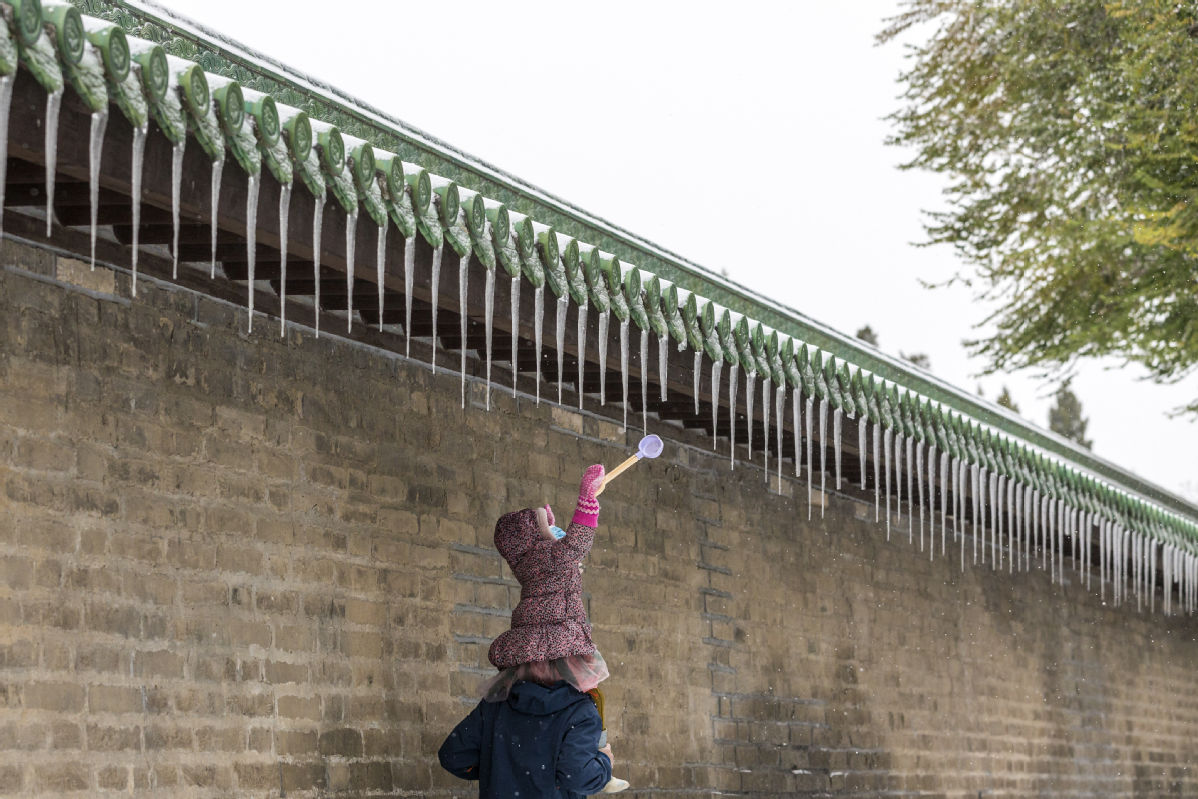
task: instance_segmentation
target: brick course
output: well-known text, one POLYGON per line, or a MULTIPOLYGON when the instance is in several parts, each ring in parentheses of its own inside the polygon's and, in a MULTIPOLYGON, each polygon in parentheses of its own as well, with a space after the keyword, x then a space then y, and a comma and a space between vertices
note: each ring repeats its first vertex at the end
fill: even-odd
MULTIPOLYGON (((7 241, 0 266, 0 794, 21 796, 147 794, 179 796, 470 796, 474 792, 436 767, 435 747, 469 706, 492 638, 504 629, 520 590, 490 542, 494 520, 505 510, 550 500, 565 517, 586 463, 619 461, 639 437, 592 408, 584 413, 496 390, 488 413, 477 381, 460 409, 458 376, 337 338, 263 324, 246 336, 244 310, 148 280, 130 302, 128 276, 7 241)), ((1012 576, 924 554, 906 542, 907 513, 887 542, 865 495, 819 494, 809 522, 805 481, 766 488, 760 467, 728 464, 701 436, 666 426, 667 455, 603 494, 601 524, 583 583, 596 638, 612 669, 606 703, 618 772, 638 787, 673 795, 1198 796, 1197 623, 1106 606, 1074 584, 1053 586, 1040 570, 1012 576)))

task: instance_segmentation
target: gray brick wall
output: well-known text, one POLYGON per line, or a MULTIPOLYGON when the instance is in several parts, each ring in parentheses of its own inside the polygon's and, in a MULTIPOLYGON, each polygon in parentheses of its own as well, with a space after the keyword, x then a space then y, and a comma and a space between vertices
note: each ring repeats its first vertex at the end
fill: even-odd
MULTIPOLYGON (((130 302, 127 277, 7 241, 0 250, 0 792, 18 796, 150 794, 177 796, 471 796, 474 790, 436 767, 435 748, 468 706, 491 639, 505 628, 519 589, 490 543, 494 519, 504 511, 549 500, 568 517, 580 471, 590 462, 618 463, 638 436, 597 412, 584 414, 496 391, 486 413, 478 384, 460 409, 457 378, 350 342, 262 324, 246 337, 243 314, 222 302, 146 281, 130 302)), ((617 771, 647 795, 1198 796, 1198 700, 1195 689, 1198 627, 1193 620, 1108 609, 1073 585, 1053 586, 1040 571, 1011 577, 924 554, 872 522, 873 508, 850 496, 828 496, 826 517, 807 521, 805 482, 766 489, 759 468, 728 465, 703 437, 669 426, 667 454, 604 493, 600 529, 584 580, 595 636, 614 673, 605 690, 617 771)))

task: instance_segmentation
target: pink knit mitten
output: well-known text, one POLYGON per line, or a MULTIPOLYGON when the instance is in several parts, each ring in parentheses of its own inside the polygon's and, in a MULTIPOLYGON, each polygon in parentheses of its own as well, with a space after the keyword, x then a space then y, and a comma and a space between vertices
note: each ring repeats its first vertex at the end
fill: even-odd
POLYGON ((585 471, 580 486, 578 503, 572 522, 591 527, 596 527, 600 508, 596 494, 603 482, 605 470, 601 464, 594 464, 585 471))
POLYGON ((547 503, 543 506, 546 513, 548 525, 552 527, 555 523, 555 518, 552 510, 549 504, 547 503))

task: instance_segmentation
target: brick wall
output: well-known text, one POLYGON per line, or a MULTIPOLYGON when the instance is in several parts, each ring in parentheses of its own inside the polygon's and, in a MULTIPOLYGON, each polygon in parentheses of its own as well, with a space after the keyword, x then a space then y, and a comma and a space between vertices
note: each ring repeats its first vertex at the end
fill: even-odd
MULTIPOLYGON (((460 409, 458 377, 346 341, 263 324, 246 336, 243 312, 217 300, 146 281, 131 302, 127 276, 4 241, 0 284, 0 795, 131 793, 179 796, 472 795, 471 787, 440 772, 434 753, 487 667, 486 644, 505 627, 519 590, 489 542, 495 517, 510 509, 549 500, 566 516, 583 466, 620 460, 638 436, 598 413, 579 413, 496 390, 488 413, 477 382, 460 409)), ((835 494, 807 520, 806 483, 766 489, 759 467, 729 468, 702 437, 668 427, 666 456, 604 493, 600 531, 584 578, 595 636, 614 673, 606 692, 617 770, 650 795, 1198 796, 1198 624, 1105 606, 1075 585, 1053 586, 1043 572, 999 576, 909 547, 906 514, 887 541, 865 497, 835 494)))

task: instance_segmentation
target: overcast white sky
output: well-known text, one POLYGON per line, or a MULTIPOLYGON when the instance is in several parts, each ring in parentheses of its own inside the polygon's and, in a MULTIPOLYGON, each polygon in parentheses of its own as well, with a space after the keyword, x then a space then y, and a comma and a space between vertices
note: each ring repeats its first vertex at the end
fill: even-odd
MULTIPOLYGON (((975 378, 982 364, 970 361, 961 343, 986 312, 965 288, 926 290, 918 282, 945 280, 959 267, 951 250, 912 247, 923 238, 920 210, 940 207, 942 178, 897 170, 906 154, 883 143, 890 129, 883 117, 895 109, 903 51, 898 45, 874 46, 873 35, 897 8, 895 0, 855 0, 851 3, 697 3, 405 2, 361 0, 308 15, 282 0, 159 0, 163 4, 284 63, 330 83, 464 150, 573 203, 849 334, 868 323, 878 332, 883 351, 926 352, 938 376, 993 399, 1008 384, 1025 417, 1045 427, 1053 385, 1022 374, 975 378)), ((1198 501, 1198 424, 1166 414, 1198 394, 1198 376, 1167 388, 1144 382, 1142 370, 1113 363, 1084 364, 1073 384, 1088 414, 1095 453, 1198 501)))

